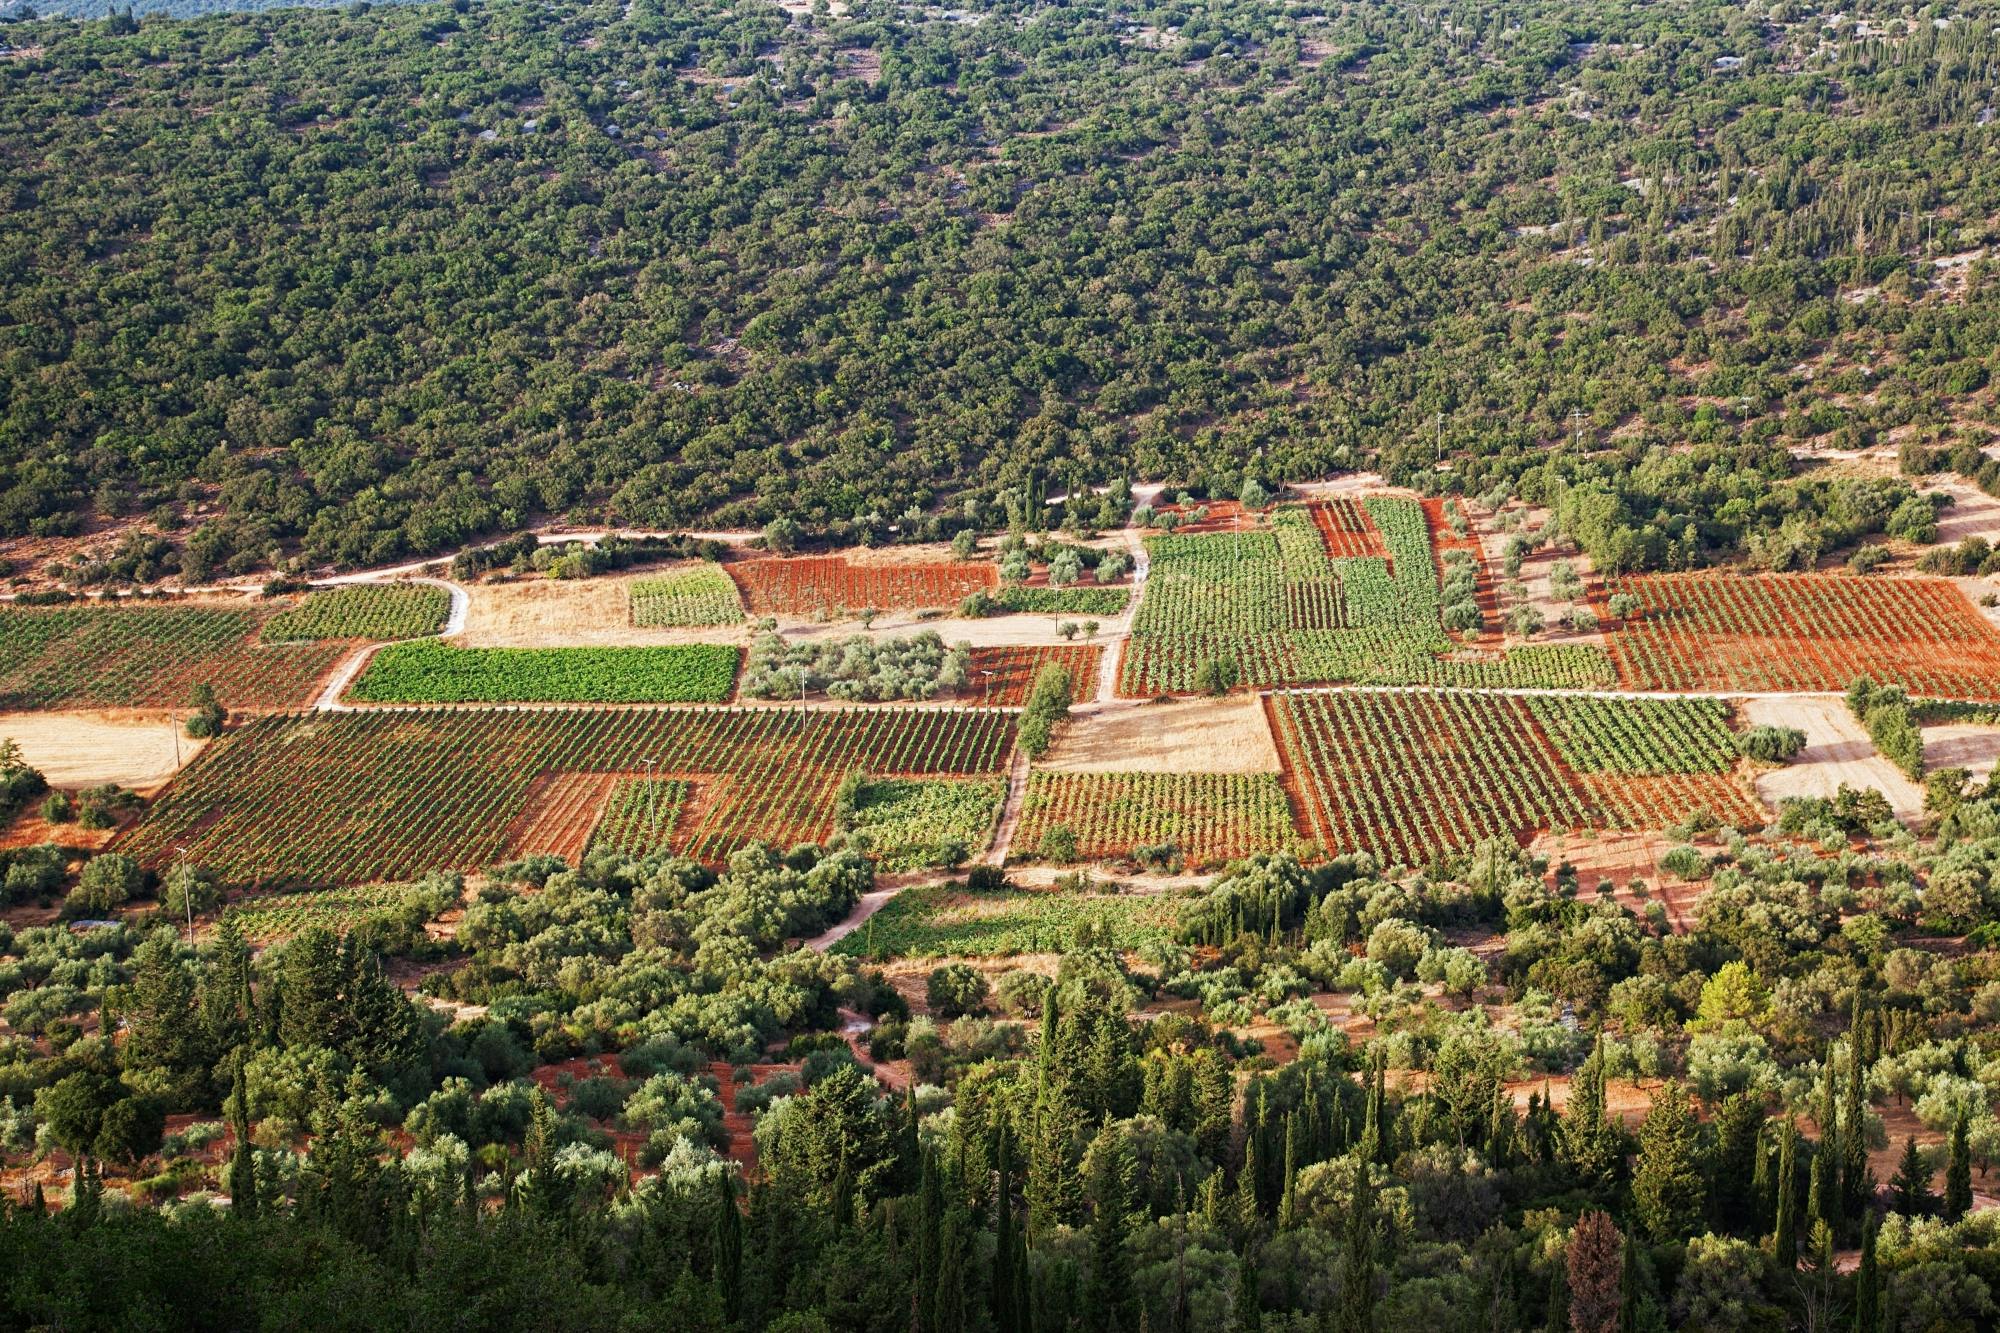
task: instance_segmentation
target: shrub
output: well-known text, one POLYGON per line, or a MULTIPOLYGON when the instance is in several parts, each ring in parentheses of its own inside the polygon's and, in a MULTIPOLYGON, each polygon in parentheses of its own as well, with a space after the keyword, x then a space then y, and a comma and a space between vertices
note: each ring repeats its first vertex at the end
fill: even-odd
POLYGON ((1683 880, 1695 880, 1705 876, 1708 869, 1707 860, 1698 849, 1687 845, 1681 845, 1673 848, 1662 856, 1660 864, 1665 871, 1683 880))
POLYGON ((68 906, 73 912, 108 912, 122 905, 138 894, 143 885, 143 872, 135 859, 121 853, 106 853, 91 860, 84 868, 77 886, 69 895, 68 906))
POLYGON ((1804 747, 1806 740, 1805 734, 1801 729, 1775 726, 1756 726, 1738 736, 1739 747, 1745 756, 1761 762, 1784 762, 1796 756, 1804 747))
POLYGON ((926 987, 926 1002, 933 1011, 947 1018, 956 1018, 984 1011, 990 995, 990 988, 984 976, 976 969, 964 963, 951 963, 935 969, 928 976, 926 987))

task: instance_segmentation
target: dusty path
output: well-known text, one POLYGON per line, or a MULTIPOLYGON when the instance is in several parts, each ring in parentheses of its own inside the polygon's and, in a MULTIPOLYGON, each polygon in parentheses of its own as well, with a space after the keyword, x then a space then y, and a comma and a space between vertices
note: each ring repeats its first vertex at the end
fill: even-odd
POLYGON ((358 677, 381 644, 367 644, 358 648, 336 668, 312 706, 315 710, 338 712, 355 711, 354 706, 343 702, 342 696, 358 677))
POLYGON ((1127 611, 1104 645, 1104 651, 1101 656, 1095 699, 1108 704, 1117 699, 1117 682, 1124 650, 1141 604, 1150 570, 1150 558, 1143 540, 1130 528, 1125 528, 1120 532, 1133 561, 1133 577, 1127 611))
POLYGON ((822 933, 805 941, 805 948, 824 953, 859 928, 904 889, 917 886, 910 884, 897 884, 892 886, 876 888, 863 895, 848 916, 822 933))
POLYGON ((1016 744, 1010 768, 1007 795, 993 840, 981 862, 1001 867, 1005 863, 1021 818, 1029 779, 1030 763, 1024 751, 1016 744))

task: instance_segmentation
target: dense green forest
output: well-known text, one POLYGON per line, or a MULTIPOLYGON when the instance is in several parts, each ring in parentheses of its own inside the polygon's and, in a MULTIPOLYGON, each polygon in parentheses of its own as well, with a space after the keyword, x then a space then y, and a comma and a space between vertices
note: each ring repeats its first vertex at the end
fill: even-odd
MULTIPOLYGON (((1640 915, 1566 873, 1553 894, 1512 845, 1490 844, 1423 877, 1355 855, 1310 870, 1282 856, 1243 862, 1185 899, 1177 927, 1131 949, 1113 914, 1076 917, 1054 971, 936 968, 920 1015, 871 962, 786 945, 847 914, 874 876, 855 850, 747 848, 717 872, 669 856, 522 860, 482 880, 451 941, 423 929, 466 892, 457 876, 433 876, 363 914, 343 938, 317 927, 253 956, 232 912, 198 949, 178 935, 176 894, 213 893, 192 871, 168 877, 160 917, 90 929, 0 927, 8 1037, 0 1041, 0 1149, 75 1171, 61 1192, 33 1184, 0 1203, 0 1323, 7 1327, 597 1327, 880 1331, 1324 1330, 1976 1330, 2000 1318, 2000 1212, 1974 1206, 2000 1150, 1999 955, 2000 796, 1959 775, 1933 789, 1939 843, 1920 849, 1871 793, 1788 803, 1772 831, 1690 856, 1708 886, 1683 934, 1655 901, 1640 915), (399 991, 388 969, 422 963, 433 1008, 399 991), (1333 1022, 1312 996, 1345 992, 1366 1029, 1333 1022), (1488 957, 1453 942, 1470 930, 1497 940, 1488 957)), ((8 895, 46 894, 35 852, 8 852, 8 895)))
POLYGON ((1621 564, 1712 559, 1820 501, 1784 486, 1784 444, 1980 440, 1997 419, 1988 383, 1999 338, 1988 246, 2000 211, 1993 22, 1975 10, 1684 3, 982 5, 461 3, 4 25, 0 108, 0 534, 69 533, 108 517, 145 518, 187 550, 145 563, 199 577, 267 565, 275 551, 346 564, 437 551, 547 515, 662 526, 794 519, 809 531, 929 533, 1081 484, 1128 476, 1233 493, 1246 473, 1278 482, 1379 461, 1396 480, 1426 480, 1439 453, 1460 460, 1445 486, 1586 490, 1621 564))

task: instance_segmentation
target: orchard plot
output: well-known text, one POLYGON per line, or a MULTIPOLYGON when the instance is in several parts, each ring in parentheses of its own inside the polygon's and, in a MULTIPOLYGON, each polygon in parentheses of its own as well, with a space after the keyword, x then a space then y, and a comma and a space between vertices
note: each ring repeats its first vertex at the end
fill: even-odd
POLYGON ((1420 866, 1493 837, 1524 841, 1538 831, 1592 828, 1664 828, 1701 809, 1726 825, 1760 827, 1765 816, 1735 769, 1724 714, 1710 701, 1637 702, 1441 692, 1338 691, 1274 695, 1266 701, 1304 830, 1327 855, 1366 850, 1384 861, 1420 866))
MULTIPOLYGON (((556 801, 576 807, 568 827, 595 828, 597 813, 618 805, 610 784, 549 775, 596 775, 691 782, 700 796, 680 817, 673 848, 714 863, 751 841, 822 842, 834 833, 837 789, 846 774, 929 777, 998 775, 1004 771, 1013 746, 1014 717, 998 710, 869 708, 856 710, 598 709, 399 711, 272 717, 253 721, 209 746, 117 846, 157 868, 179 853, 237 883, 340 884, 411 878, 435 868, 474 870, 520 851, 523 831, 539 814, 530 801, 556 801)), ((658 800, 639 816, 642 828, 658 815, 658 800)))

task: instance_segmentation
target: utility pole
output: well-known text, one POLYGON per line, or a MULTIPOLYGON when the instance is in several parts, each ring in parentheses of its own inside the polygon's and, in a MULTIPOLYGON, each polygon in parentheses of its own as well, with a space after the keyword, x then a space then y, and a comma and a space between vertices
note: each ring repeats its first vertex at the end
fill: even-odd
POLYGON ((1436 444, 1436 459, 1441 463, 1444 439, 1444 424, 1445 414, 1441 411, 1437 413, 1436 422, 1437 431, 1436 444))
POLYGON ((192 892, 185 873, 186 859, 189 849, 184 845, 176 844, 175 849, 177 854, 176 861, 177 876, 183 893, 186 918, 186 926, 189 945, 193 945, 192 918, 192 892))
POLYGON ((657 760, 654 756, 641 759, 647 770, 647 792, 649 811, 649 841, 652 845, 648 850, 656 850, 659 836, 657 817, 657 782, 655 776, 657 760))

